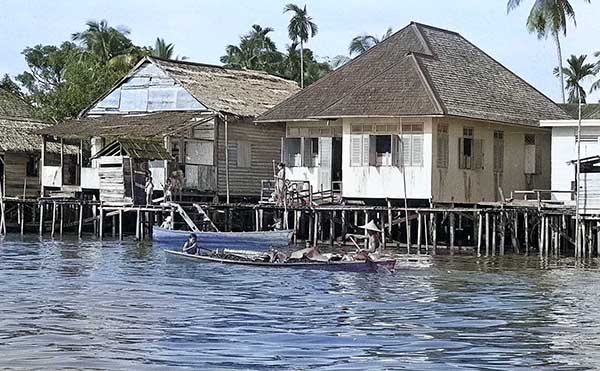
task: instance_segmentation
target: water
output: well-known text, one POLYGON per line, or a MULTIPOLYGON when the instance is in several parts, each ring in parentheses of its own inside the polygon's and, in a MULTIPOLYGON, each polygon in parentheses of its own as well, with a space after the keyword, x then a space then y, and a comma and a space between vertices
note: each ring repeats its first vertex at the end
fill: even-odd
POLYGON ((600 272, 592 268, 541 268, 538 258, 477 259, 473 257, 437 257, 432 268, 397 271, 394 275, 258 269, 167 260, 161 248, 133 242, 51 241, 9 236, 0 246, 0 368, 55 369, 66 368, 160 370, 174 369, 217 370, 258 369, 324 370, 439 369, 593 369, 600 360, 600 272))

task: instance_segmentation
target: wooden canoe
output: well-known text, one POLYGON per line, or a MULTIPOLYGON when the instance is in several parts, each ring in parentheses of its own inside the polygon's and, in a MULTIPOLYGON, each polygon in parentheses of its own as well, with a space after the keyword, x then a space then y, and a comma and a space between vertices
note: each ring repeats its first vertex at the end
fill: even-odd
POLYGON ((278 248, 287 247, 291 241, 292 230, 265 231, 257 232, 195 232, 165 229, 154 225, 153 230, 153 240, 157 242, 183 245, 191 233, 195 233, 199 245, 203 248, 214 250, 219 249, 238 249, 256 251, 265 251, 271 248, 278 248))
MULTIPOLYGON (((208 262, 235 265, 272 268, 310 269, 313 270, 336 271, 351 272, 376 272, 382 269, 393 271, 396 263, 396 259, 387 259, 372 261, 357 261, 313 262, 277 263, 262 262, 258 261, 237 260, 221 258, 217 256, 205 255, 196 255, 185 253, 180 251, 164 250, 169 255, 199 262, 208 262)), ((240 251, 239 254, 250 255, 246 252, 240 251)))

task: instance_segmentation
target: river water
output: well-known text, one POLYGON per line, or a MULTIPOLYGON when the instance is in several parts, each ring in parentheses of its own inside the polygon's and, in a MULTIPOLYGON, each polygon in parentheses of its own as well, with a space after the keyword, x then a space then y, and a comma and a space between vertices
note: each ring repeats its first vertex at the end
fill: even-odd
POLYGON ((600 363, 600 271, 545 263, 536 258, 478 259, 474 257, 435 257, 432 267, 400 270, 393 274, 367 274, 258 269, 167 260, 161 247, 133 242, 53 241, 8 236, 0 245, 0 368, 165 370, 172 369, 218 370, 379 370, 408 369, 412 370, 509 369, 594 369, 600 363))

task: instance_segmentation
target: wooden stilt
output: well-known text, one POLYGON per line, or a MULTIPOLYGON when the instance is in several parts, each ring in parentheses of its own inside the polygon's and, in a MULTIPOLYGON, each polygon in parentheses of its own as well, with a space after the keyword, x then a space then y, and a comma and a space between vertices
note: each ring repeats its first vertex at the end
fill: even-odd
POLYGON ((429 252, 429 234, 428 221, 429 219, 427 214, 426 212, 423 216, 424 220, 424 227, 425 247, 425 253, 428 254, 429 252))
POLYGON ((497 235, 496 231, 497 227, 497 215, 495 214, 493 215, 492 228, 492 233, 491 238, 492 236, 492 243, 491 256, 495 256, 496 254, 496 241, 497 235))
POLYGON ((123 211, 121 208, 119 211, 119 240, 123 240, 123 211))
POLYGON ((39 235, 42 236, 43 234, 44 219, 44 215, 45 203, 44 204, 41 200, 40 202, 39 209, 40 207, 39 216, 39 235))
POLYGON ((25 217, 25 205, 23 204, 21 204, 21 209, 20 228, 20 233, 22 237, 24 235, 25 217))
POLYGON ((60 204, 62 205, 59 205, 60 214, 59 233, 60 238, 62 239, 63 235, 64 217, 64 205, 60 204))
POLYGON ((98 206, 94 204, 92 207, 93 225, 93 232, 96 237, 98 234, 98 218, 97 220, 98 214, 98 206))
MULTIPOLYGON (((364 233, 365 238, 363 244, 364 244, 364 248, 367 249, 368 247, 368 232, 365 228, 364 233)), ((367 210, 364 210, 364 225, 366 225, 369 221, 369 215, 367 210)))
POLYGON ((477 231, 477 256, 480 257, 481 255, 482 240, 483 228, 483 217, 481 213, 477 213, 477 217, 478 221, 477 226, 478 226, 477 231))
POLYGON ((499 216, 500 220, 500 238, 499 255, 503 256, 505 251, 505 243, 506 223, 506 216, 504 212, 501 212, 499 216))
POLYGON ((543 255, 544 243, 544 237, 545 233, 544 231, 545 219, 543 215, 541 215, 540 218, 539 229, 538 234, 539 232, 539 255, 540 259, 543 255))
POLYGON ((485 236, 486 240, 485 249, 485 256, 489 256, 490 252, 490 217, 489 212, 485 212, 485 236))
POLYGON ((55 232, 56 216, 57 210, 56 211, 57 204, 56 206, 56 201, 53 202, 52 223, 51 238, 54 238, 55 232))
POLYGON ((596 256, 599 257, 600 257, 600 221, 597 221, 596 224, 596 256))
POLYGON ((315 211, 314 220, 314 225, 313 229, 314 235, 313 242, 313 246, 317 246, 318 245, 318 241, 319 223, 319 213, 315 211))
POLYGON ((451 251, 454 249, 455 245, 455 214, 451 212, 450 212, 449 216, 450 230, 450 247, 451 251))
POLYGON ((98 235, 100 240, 104 239, 103 238, 103 226, 104 220, 103 222, 104 217, 104 214, 102 206, 100 206, 99 209, 99 226, 98 235))
POLYGON ((523 238, 525 245, 525 255, 528 256, 529 254, 529 222, 528 213, 529 212, 525 211, 523 217, 524 215, 524 238, 523 238))
POLYGON ((335 224, 334 220, 335 216, 335 212, 333 210, 331 213, 330 211, 329 236, 329 245, 332 246, 333 246, 334 242, 335 232, 335 224))
POLYGON ((433 212, 432 212, 430 216, 431 218, 432 239, 432 244, 433 254, 435 255, 437 247, 437 213, 433 212))
POLYGON ((83 203, 80 202, 79 205, 79 214, 78 233, 78 237, 81 238, 82 234, 83 221, 84 207, 83 203))
POLYGON ((417 234, 417 254, 420 254, 421 245, 421 241, 422 223, 422 216, 420 212, 417 212, 417 225, 418 229, 417 234))
POLYGON ((511 238, 512 242, 513 252, 517 254, 520 254, 520 250, 518 238, 518 224, 519 226, 518 219, 518 214, 519 213, 516 212, 512 213, 513 219, 513 230, 511 234, 511 238))
MULTIPOLYGON (((138 241, 141 240, 141 212, 139 208, 136 211, 136 238, 138 241)), ((173 218, 172 221, 174 222, 173 218)))

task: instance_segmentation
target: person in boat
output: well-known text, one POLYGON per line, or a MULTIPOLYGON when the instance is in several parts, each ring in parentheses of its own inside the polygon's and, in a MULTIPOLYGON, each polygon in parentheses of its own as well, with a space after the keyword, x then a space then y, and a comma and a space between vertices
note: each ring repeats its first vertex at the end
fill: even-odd
POLYGON ((160 227, 164 229, 173 230, 174 226, 173 220, 171 216, 169 216, 171 215, 167 216, 163 222, 160 227))
POLYGON ((381 236, 382 232, 377 225, 372 219, 366 225, 359 227, 366 230, 368 236, 354 236, 360 238, 367 238, 367 249, 360 249, 353 257, 354 260, 372 260, 372 255, 380 252, 381 244, 381 236))
POLYGON ((184 244, 182 250, 183 252, 188 254, 197 255, 199 252, 198 244, 196 235, 193 233, 191 233, 187 240, 184 244))

